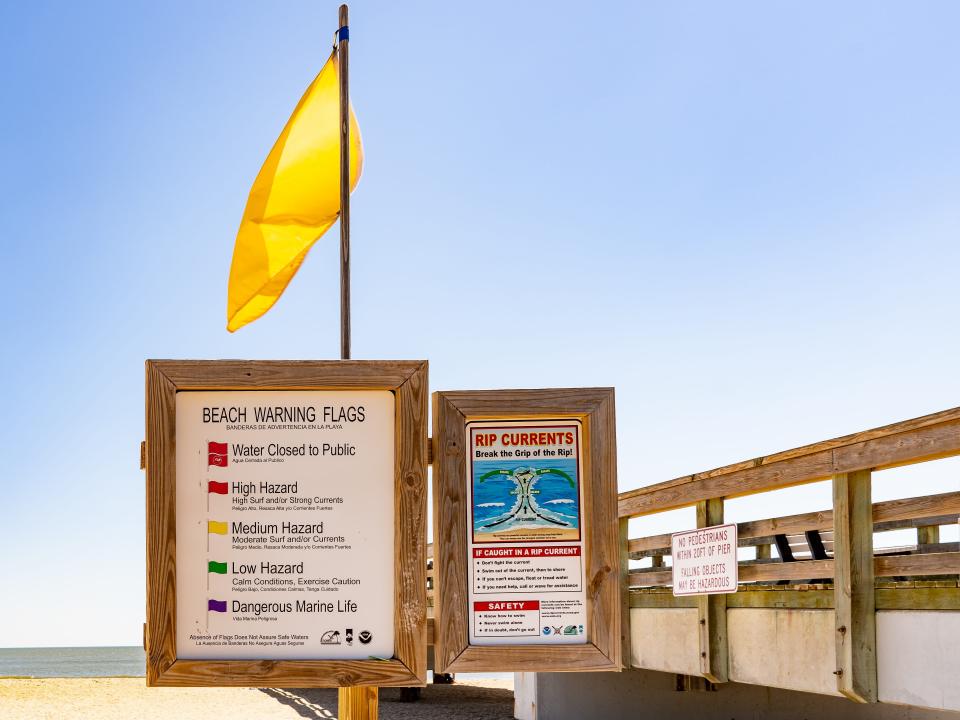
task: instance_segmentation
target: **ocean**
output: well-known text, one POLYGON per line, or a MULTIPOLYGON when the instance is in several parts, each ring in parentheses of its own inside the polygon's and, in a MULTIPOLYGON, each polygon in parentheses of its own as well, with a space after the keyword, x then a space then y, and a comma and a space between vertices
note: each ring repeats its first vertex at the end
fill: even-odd
MULTIPOLYGON (((145 653, 139 646, 127 647, 78 647, 56 648, 0 648, 0 677, 53 678, 78 677, 145 677, 145 653)), ((512 673, 471 673, 464 676, 471 678, 513 679, 512 673)))
POLYGON ((145 654, 141 647, 77 647, 55 648, 0 648, 0 677, 60 678, 65 677, 116 677, 145 676, 145 654))

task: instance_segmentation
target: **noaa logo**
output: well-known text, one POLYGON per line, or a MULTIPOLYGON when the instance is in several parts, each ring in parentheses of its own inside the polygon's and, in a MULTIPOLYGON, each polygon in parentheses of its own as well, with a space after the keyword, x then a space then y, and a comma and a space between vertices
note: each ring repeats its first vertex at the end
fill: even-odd
POLYGON ((365 630, 359 633, 358 638, 361 644, 369 644, 372 640, 372 635, 369 631, 365 630))
POLYGON ((551 630, 549 626, 544 626, 543 629, 543 635, 547 636, 550 635, 551 630))

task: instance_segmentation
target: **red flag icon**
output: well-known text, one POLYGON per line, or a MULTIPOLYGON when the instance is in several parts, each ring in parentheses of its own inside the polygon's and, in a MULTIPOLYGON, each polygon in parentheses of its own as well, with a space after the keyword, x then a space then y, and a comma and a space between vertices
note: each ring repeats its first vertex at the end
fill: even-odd
POLYGON ((228 464, 228 453, 227 443, 220 443, 212 441, 208 443, 208 467, 212 465, 225 468, 228 464))
POLYGON ((208 494, 213 493, 217 494, 224 495, 228 494, 228 483, 226 482, 208 481, 208 494))

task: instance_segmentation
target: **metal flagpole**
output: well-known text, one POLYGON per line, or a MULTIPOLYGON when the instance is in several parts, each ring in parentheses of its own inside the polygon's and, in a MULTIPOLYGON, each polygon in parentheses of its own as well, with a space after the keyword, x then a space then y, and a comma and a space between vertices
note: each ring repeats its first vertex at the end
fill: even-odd
POLYGON ((351 359, 350 290, 350 118, 348 68, 348 53, 349 37, 347 4, 342 4, 339 9, 339 24, 337 34, 337 57, 339 69, 340 149, 340 277, 341 303, 341 359, 351 359))
MULTIPOLYGON (((341 298, 341 359, 346 360, 351 358, 350 292, 350 117, 348 70, 348 48, 349 40, 348 7, 344 4, 339 7, 339 22, 337 34, 337 53, 339 84, 340 126, 340 251, 341 271, 340 276, 341 298)), ((338 692, 338 714, 341 720, 376 720, 378 713, 378 687, 339 687, 338 692)))

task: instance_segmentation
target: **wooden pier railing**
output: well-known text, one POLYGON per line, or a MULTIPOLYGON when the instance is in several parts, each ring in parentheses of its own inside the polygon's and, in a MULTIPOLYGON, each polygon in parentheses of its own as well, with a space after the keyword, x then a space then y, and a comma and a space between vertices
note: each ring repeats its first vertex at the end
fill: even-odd
POLYGON ((631 607, 698 607, 702 675, 713 682, 727 681, 726 607, 832 607, 836 613, 837 687, 841 693, 861 702, 876 701, 876 649, 875 610, 879 607, 922 609, 960 609, 960 595, 955 578, 960 571, 959 543, 939 543, 939 526, 957 523, 960 512, 960 478, 949 492, 872 504, 871 479, 874 471, 960 455, 960 407, 946 411, 671 480, 620 494, 619 512, 626 559, 652 558, 652 567, 625 571, 631 607), (738 523, 738 545, 756 547, 755 558, 739 562, 740 593, 675 599, 663 589, 672 584, 672 570, 663 563, 670 552, 670 534, 630 539, 626 528, 630 519, 679 508, 696 506, 698 528, 723 523, 724 500, 824 480, 832 481, 833 509, 738 523), (874 552, 873 533, 902 528, 917 528, 917 546, 874 552), (877 582, 875 578, 896 578, 897 582, 877 582), (778 583, 766 588, 756 583, 778 583))

